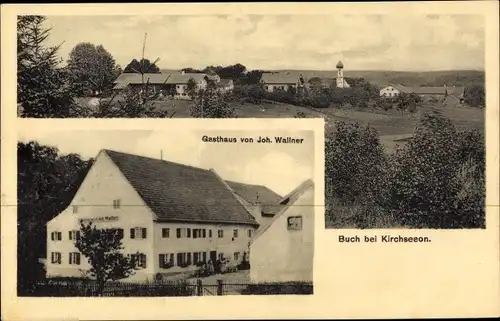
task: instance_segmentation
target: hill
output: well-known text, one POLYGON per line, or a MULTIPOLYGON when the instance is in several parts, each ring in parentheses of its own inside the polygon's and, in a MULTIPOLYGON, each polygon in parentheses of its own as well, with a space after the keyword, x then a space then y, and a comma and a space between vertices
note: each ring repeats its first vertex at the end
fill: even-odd
MULTIPOLYGON (((484 84, 485 71, 465 70, 443 71, 411 72, 403 71, 368 71, 344 70, 344 76, 352 78, 361 77, 371 82, 375 85, 380 86, 390 83, 402 84, 408 86, 444 86, 445 84, 449 86, 466 86, 474 84, 484 84)), ((307 78, 315 76, 323 78, 336 78, 337 70, 271 70, 278 72, 288 72, 299 75, 301 74, 307 78)))

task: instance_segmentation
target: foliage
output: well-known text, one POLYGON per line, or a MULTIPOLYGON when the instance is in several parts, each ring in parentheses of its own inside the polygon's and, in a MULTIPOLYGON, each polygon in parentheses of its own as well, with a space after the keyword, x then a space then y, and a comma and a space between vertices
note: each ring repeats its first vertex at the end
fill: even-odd
POLYGON ((484 107, 485 105, 485 94, 484 85, 474 85, 472 86, 466 87, 464 93, 464 99, 467 104, 471 106, 478 107, 484 107))
POLYGON ((114 281, 125 278, 133 274, 135 269, 135 262, 122 254, 123 247, 122 242, 123 234, 117 229, 104 228, 98 229, 90 223, 86 224, 82 222, 80 227, 81 237, 75 241, 75 247, 87 258, 90 265, 89 274, 97 280, 101 294, 107 281, 114 281))
POLYGON ((385 177, 387 169, 387 160, 382 146, 379 140, 378 133, 373 129, 369 127, 364 128, 357 123, 349 123, 338 121, 335 125, 335 131, 333 136, 325 145, 325 174, 327 198, 342 200, 343 204, 351 204, 355 202, 362 204, 371 204, 378 198, 381 191, 384 187, 385 183, 383 179, 385 177))
POLYGON ((85 96, 89 94, 94 95, 106 92, 112 89, 114 80, 121 74, 121 68, 116 64, 114 59, 110 53, 101 45, 96 45, 89 43, 78 43, 69 54, 68 67, 72 77, 74 93, 81 96, 85 96))
POLYGON ((415 131, 415 135, 404 148, 398 150, 391 160, 391 168, 387 192, 381 199, 380 205, 394 212, 399 220, 403 225, 419 228, 472 228, 482 227, 484 223, 484 146, 483 139, 478 132, 472 132, 458 133, 450 120, 444 117, 437 111, 423 116, 415 131))
POLYGON ((24 295, 30 293, 36 283, 43 275, 42 267, 38 264, 38 259, 46 256, 46 223, 67 207, 80 185, 93 162, 92 159, 84 160, 77 154, 60 155, 56 148, 42 145, 36 142, 18 142, 17 148, 18 168, 17 192, 18 196, 18 238, 17 242, 18 250, 18 295, 24 295))
POLYGON ((407 93, 402 92, 398 95, 397 96, 396 100, 397 108, 400 110, 408 110, 412 112, 416 111, 417 106, 419 106, 422 102, 422 100, 420 96, 414 93, 407 94, 407 93))
POLYGON ((49 35, 51 30, 43 27, 46 18, 42 16, 18 16, 17 21, 17 99, 18 103, 22 108, 22 117, 68 117, 72 116, 71 107, 73 103, 71 89, 69 83, 69 73, 65 69, 57 67, 61 61, 57 56, 60 46, 50 47, 44 47, 43 44, 49 35))
POLYGON ((123 73, 160 73, 160 69, 156 66, 156 62, 152 62, 148 59, 142 59, 138 60, 134 58, 128 65, 124 68, 123 73))
POLYGON ((236 118, 237 116, 234 109, 229 104, 226 100, 224 95, 216 90, 215 88, 209 86, 208 85, 206 89, 202 89, 196 92, 193 97, 193 103, 191 107, 191 116, 198 118, 236 118))

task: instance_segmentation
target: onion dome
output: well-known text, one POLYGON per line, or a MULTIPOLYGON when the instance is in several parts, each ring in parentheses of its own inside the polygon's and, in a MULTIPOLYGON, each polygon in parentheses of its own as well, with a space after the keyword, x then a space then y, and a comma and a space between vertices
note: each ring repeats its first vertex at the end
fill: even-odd
POLYGON ((339 61, 336 66, 337 69, 341 69, 345 67, 344 66, 342 62, 340 61, 339 61))

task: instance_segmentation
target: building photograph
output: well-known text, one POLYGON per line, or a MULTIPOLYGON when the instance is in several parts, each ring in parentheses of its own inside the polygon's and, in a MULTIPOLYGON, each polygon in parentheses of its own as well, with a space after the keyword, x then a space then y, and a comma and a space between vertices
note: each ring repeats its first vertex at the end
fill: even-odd
MULTIPOLYGON (((38 135, 27 131, 21 134, 18 143, 19 171, 26 183, 34 179, 28 174, 29 168, 39 167, 44 162, 53 164, 36 173, 41 177, 59 177, 49 189, 53 194, 46 197, 66 197, 57 208, 41 208, 38 228, 40 240, 45 245, 37 254, 44 271, 43 284, 84 282, 91 284, 104 278, 105 288, 110 284, 165 284, 172 289, 179 281, 188 286, 190 295, 254 294, 272 293, 281 285, 288 287, 296 285, 312 293, 314 245, 314 138, 313 131, 284 132, 270 130, 265 132, 231 131, 185 132, 180 145, 173 132, 137 131, 78 131, 38 135), (277 138, 303 139, 301 144, 276 143, 277 138), (98 269, 117 271, 106 274, 98 269), (273 286, 262 290, 257 285, 273 286), (257 143, 268 139, 271 143, 257 143), (93 143, 80 144, 81 140, 93 143), (242 142, 255 139, 254 143, 242 142)), ((29 199, 31 195, 20 195, 18 200, 29 199)))

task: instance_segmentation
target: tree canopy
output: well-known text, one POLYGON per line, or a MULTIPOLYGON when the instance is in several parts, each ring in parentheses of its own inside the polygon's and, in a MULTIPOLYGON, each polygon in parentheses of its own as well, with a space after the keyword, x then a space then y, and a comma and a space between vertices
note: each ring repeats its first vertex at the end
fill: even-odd
POLYGON ((152 62, 148 59, 144 59, 136 60, 138 59, 134 59, 124 68, 123 72, 126 73, 160 73, 160 70, 158 66, 153 62, 152 62))
POLYGON ((121 72, 121 68, 116 63, 112 55, 101 45, 96 45, 89 43, 78 43, 72 50, 69 55, 68 68, 71 73, 75 93, 82 95, 89 94, 94 95, 111 90, 114 82, 121 72))

